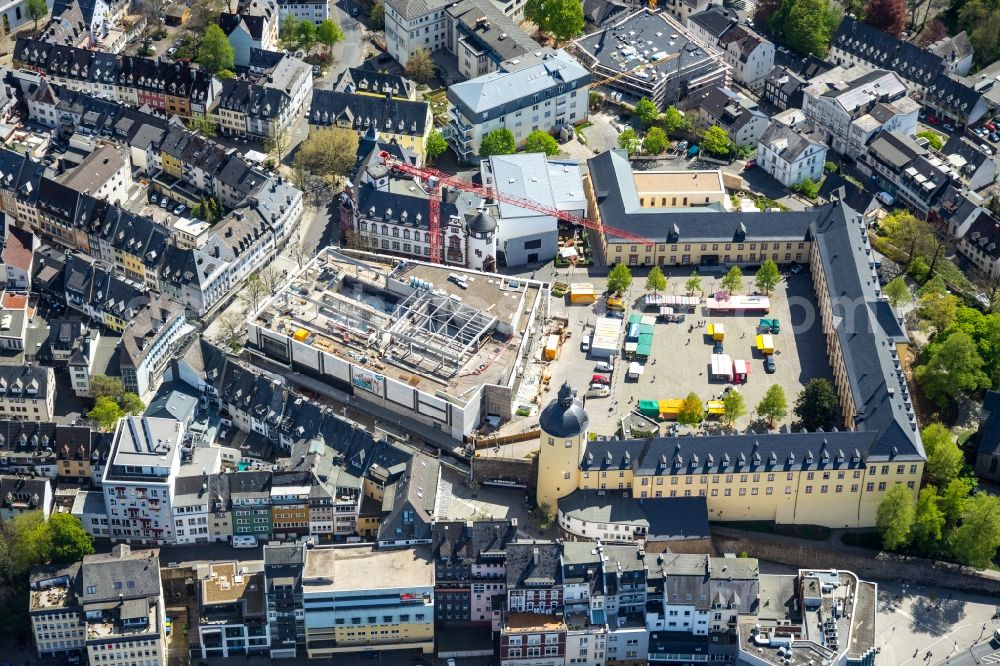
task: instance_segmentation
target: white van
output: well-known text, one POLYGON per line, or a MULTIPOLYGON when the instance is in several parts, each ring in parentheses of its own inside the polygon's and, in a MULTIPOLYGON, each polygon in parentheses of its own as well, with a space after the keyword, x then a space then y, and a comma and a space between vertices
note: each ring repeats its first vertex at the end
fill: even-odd
POLYGON ((255 548, 258 544, 257 537, 250 535, 238 535, 232 537, 232 547, 238 549, 255 548))

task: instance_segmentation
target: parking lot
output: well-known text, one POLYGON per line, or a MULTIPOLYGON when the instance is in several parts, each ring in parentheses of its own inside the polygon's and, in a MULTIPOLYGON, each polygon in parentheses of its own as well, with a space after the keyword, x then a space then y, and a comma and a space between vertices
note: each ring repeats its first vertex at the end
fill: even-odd
MULTIPOLYGON (((747 382, 737 388, 744 394, 747 414, 735 423, 736 429, 745 430, 755 417, 754 409, 769 387, 776 383, 783 387, 790 408, 804 384, 814 377, 831 378, 810 275, 805 270, 782 281, 770 296, 770 311, 766 318, 780 320, 782 332, 773 336, 775 345, 775 373, 769 374, 764 371, 764 356, 755 347, 759 316, 726 315, 710 318, 701 306, 682 323, 656 323, 654 327, 653 350, 638 381, 626 379, 627 362, 619 358, 611 378, 611 397, 592 397, 585 401, 592 431, 600 435, 616 433, 622 415, 637 408, 638 401, 683 398, 693 391, 704 401, 720 396, 730 383, 710 378, 713 347, 707 335, 707 327, 697 324, 723 323, 725 328, 724 350, 733 360, 746 359, 751 370, 747 382)), ((586 393, 597 362, 603 360, 581 350, 580 341, 606 309, 602 298, 592 305, 565 305, 557 309, 568 318, 573 336, 562 346, 558 360, 552 363, 549 387, 557 387, 567 380, 582 396, 586 393)), ((645 276, 634 275, 626 317, 641 310, 645 276)), ((668 279, 667 293, 682 295, 690 270, 674 271, 668 279)), ((707 294, 713 290, 718 278, 702 276, 702 288, 707 294)), ((793 422, 790 413, 781 423, 775 422, 774 427, 793 422)), ((665 434, 673 422, 662 422, 660 431, 665 434)), ((619 338, 618 354, 622 349, 624 329, 619 338)), ((752 289, 751 274, 744 281, 752 289)))

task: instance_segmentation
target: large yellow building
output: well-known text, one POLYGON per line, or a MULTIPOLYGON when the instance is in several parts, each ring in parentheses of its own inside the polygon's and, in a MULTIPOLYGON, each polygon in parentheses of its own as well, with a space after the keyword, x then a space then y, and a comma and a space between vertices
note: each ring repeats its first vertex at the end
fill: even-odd
MULTIPOLYGON (((900 363, 908 341, 897 317, 880 291, 863 216, 838 201, 800 213, 761 213, 741 214, 710 211, 691 221, 686 213, 667 213, 629 205, 630 168, 617 154, 604 154, 591 160, 593 205, 620 229, 639 233, 660 224, 683 243, 692 235, 691 247, 728 246, 734 232, 745 241, 786 233, 801 239, 802 244, 776 260, 788 262, 788 254, 809 263, 819 310, 815 325, 822 326, 843 420, 838 431, 587 442, 587 415, 565 385, 540 417, 538 501, 556 509, 558 500, 579 489, 625 494, 634 498, 705 497, 710 520, 759 520, 838 527, 869 527, 875 525, 877 508, 889 487, 905 483, 916 499, 925 459, 915 413, 900 363)), ((742 263, 732 256, 722 263, 742 263)))

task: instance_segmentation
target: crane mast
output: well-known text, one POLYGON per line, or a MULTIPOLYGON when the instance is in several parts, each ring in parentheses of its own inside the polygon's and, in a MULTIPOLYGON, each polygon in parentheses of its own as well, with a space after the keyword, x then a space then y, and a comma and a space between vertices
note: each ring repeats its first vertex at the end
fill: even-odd
POLYGON ((588 219, 533 200, 501 192, 491 188, 475 184, 433 168, 416 166, 394 158, 386 150, 379 153, 380 161, 385 165, 400 172, 422 179, 426 183, 430 201, 430 218, 429 223, 430 245, 430 260, 434 263, 442 263, 442 244, 440 218, 440 193, 442 185, 480 195, 485 199, 505 203, 553 217, 600 233, 609 234, 646 246, 655 245, 654 241, 636 234, 588 219))

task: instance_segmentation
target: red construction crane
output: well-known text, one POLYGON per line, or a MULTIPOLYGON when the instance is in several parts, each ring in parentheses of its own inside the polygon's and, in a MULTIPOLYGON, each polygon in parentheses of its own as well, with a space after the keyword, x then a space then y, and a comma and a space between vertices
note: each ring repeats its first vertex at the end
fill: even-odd
POLYGON ((440 189, 443 184, 463 191, 472 192, 493 201, 506 203, 537 212, 605 234, 609 234, 648 246, 654 245, 655 241, 624 230, 607 225, 548 206, 533 200, 499 192, 489 187, 479 186, 444 172, 428 167, 420 167, 398 160, 385 151, 381 151, 379 157, 383 164, 400 172, 423 179, 426 183, 430 202, 429 234, 430 238, 430 262, 441 264, 440 189))

